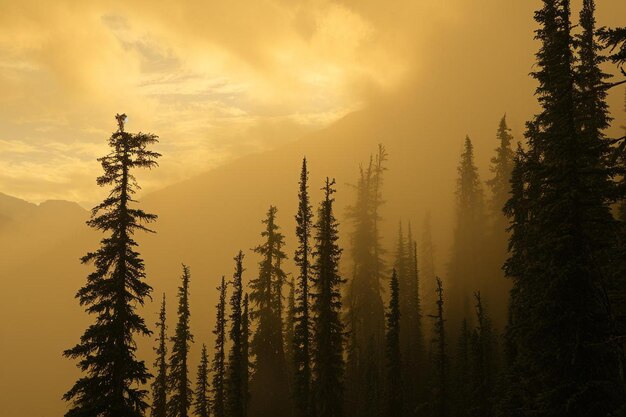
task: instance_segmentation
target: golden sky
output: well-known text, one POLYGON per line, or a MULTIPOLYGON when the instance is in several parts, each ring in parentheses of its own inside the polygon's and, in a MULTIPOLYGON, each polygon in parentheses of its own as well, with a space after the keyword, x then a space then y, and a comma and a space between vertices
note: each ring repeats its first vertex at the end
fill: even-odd
MULTIPOLYGON (((532 40, 532 11, 540 3, 536 0, 399 0, 392 2, 376 0, 196 0, 178 1, 164 0, 102 1, 58 0, 53 3, 34 0, 0 0, 0 191, 36 202, 57 198, 92 204, 100 195, 93 178, 101 171, 95 159, 106 151, 106 140, 115 126, 113 116, 117 111, 129 114, 128 129, 154 132, 161 137, 162 167, 142 182, 148 191, 199 173, 237 156, 269 148, 294 140, 417 80, 427 84, 437 78, 440 85, 455 85, 444 78, 463 76, 469 59, 498 61, 500 51, 479 48, 483 35, 502 37, 502 31, 509 31, 511 38, 532 40), (443 69, 430 65, 433 54, 445 54, 453 68, 443 69), (474 48, 477 56, 467 54, 474 48)), ((509 76, 511 85, 523 84, 530 103, 533 83, 527 80, 534 49, 519 47, 520 72, 509 76)), ((605 17, 623 15, 626 8, 620 0, 606 0, 598 6, 605 17)), ((451 101, 478 99, 468 85, 467 92, 458 88, 437 91, 451 101)), ((477 71, 474 76, 490 78, 493 74, 477 71)), ((506 48, 519 48, 515 43, 502 42, 506 48)), ((493 77, 505 81, 507 73, 493 77)), ((433 98, 425 95, 423 103, 433 98)))

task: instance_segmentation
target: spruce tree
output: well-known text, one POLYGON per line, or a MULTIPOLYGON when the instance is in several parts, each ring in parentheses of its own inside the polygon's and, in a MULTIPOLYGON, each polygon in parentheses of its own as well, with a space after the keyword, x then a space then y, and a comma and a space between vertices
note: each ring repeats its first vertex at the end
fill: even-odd
POLYGON ((158 371, 151 385, 152 389, 152 396, 151 417, 167 417, 167 346, 166 342, 167 338, 166 331, 167 331, 166 320, 166 297, 164 293, 163 295, 159 316, 159 320, 156 324, 158 331, 157 346, 154 350, 157 356, 154 363, 154 368, 158 371))
POLYGON ((298 199, 298 212, 296 216, 296 234, 298 241, 298 246, 295 252, 294 261, 298 268, 298 279, 296 289, 296 299, 294 315, 294 333, 293 346, 295 375, 294 380, 294 397, 299 417, 307 417, 311 416, 311 395, 310 391, 311 379, 311 355, 310 348, 311 334, 310 301, 309 287, 310 283, 311 255, 311 237, 313 213, 309 197, 307 161, 304 157, 300 177, 298 199))
POLYGON ((193 341, 193 336, 190 330, 189 290, 190 274, 189 268, 183 264, 182 284, 178 289, 178 319, 174 335, 171 339, 173 345, 170 357, 168 381, 168 388, 169 398, 167 404, 167 413, 168 417, 187 417, 192 401, 193 394, 188 374, 189 370, 188 359, 190 346, 193 341))
POLYGON ((435 315, 429 315, 434 321, 433 336, 434 352, 432 357, 435 371, 435 377, 434 394, 432 399, 433 403, 433 415, 439 417, 446 417, 448 414, 448 401, 449 403, 447 377, 448 363, 445 326, 443 288, 441 280, 437 276, 436 280, 437 296, 437 309, 435 315))
POLYGON ((453 245, 449 272, 450 278, 450 291, 452 303, 451 311, 454 315, 452 321, 460 323, 463 317, 468 317, 471 312, 471 288, 482 287, 486 269, 481 261, 483 253, 485 228, 485 209, 482 185, 474 159, 474 148, 469 136, 465 137, 464 148, 458 168, 458 174, 456 194, 456 220, 453 245))
POLYGON ((210 409, 209 386, 208 375, 209 371, 208 356, 206 345, 203 343, 201 354, 200 363, 198 367, 196 387, 195 393, 194 408, 193 412, 196 417, 210 417, 210 409))
POLYGON ((242 311, 243 305, 243 285, 242 280, 244 268, 243 263, 244 254, 240 250, 235 259, 235 270, 232 281, 232 293, 230 299, 230 325, 229 336, 231 343, 228 359, 227 382, 227 393, 226 397, 227 403, 227 415, 230 417, 244 417, 244 385, 243 381, 244 375, 244 366, 243 335, 244 335, 242 311))
POLYGON ((348 365, 350 381, 347 385, 349 390, 347 394, 347 407, 352 410, 355 416, 362 417, 377 415, 382 405, 379 401, 378 388, 381 384, 380 377, 383 370, 381 366, 384 358, 384 305, 381 292, 381 276, 385 267, 383 260, 384 251, 381 244, 380 227, 380 208, 383 203, 382 188, 387 159, 387 153, 383 146, 379 145, 378 153, 375 158, 371 158, 367 168, 360 168, 360 176, 356 187, 356 201, 349 209, 348 214, 353 226, 351 252, 353 263, 353 275, 348 288, 347 297, 350 320, 350 343, 355 344, 349 347, 348 365), (362 400, 378 401, 376 404, 368 404, 362 400))
POLYGON ((584 72, 576 68, 571 30, 569 0, 544 0, 542 9, 535 14, 540 27, 536 34, 541 46, 537 56, 537 71, 533 74, 539 83, 537 94, 542 111, 527 126, 528 155, 524 168, 528 181, 524 187, 529 198, 517 202, 515 192, 509 205, 515 220, 518 215, 517 210, 528 213, 519 234, 512 236, 512 245, 523 252, 524 265, 518 265, 515 252, 509 265, 514 284, 512 292, 515 354, 521 389, 524 393, 521 414, 541 416, 568 415, 605 416, 613 413, 624 405, 625 393, 621 373, 621 353, 613 338, 613 323, 606 295, 607 274, 600 262, 614 246, 614 223, 607 198, 610 193, 610 174, 604 162, 609 151, 607 142, 599 135, 591 134, 588 128, 602 120, 590 121, 584 113, 591 101, 587 95, 591 93, 575 74, 584 72))
POLYGON ((493 406, 496 377, 497 356, 496 345, 496 339, 490 319, 483 304, 480 292, 475 292, 474 297, 476 302, 475 306, 476 312, 476 327, 471 337, 472 373, 472 378, 471 385, 473 389, 471 407, 471 414, 475 416, 485 417, 489 417, 493 415, 493 406))
POLYGON ((242 323, 242 338, 241 336, 242 351, 242 416, 247 417, 248 415, 250 392, 249 388, 250 362, 250 345, 249 341, 250 337, 249 303, 249 295, 246 293, 243 300, 242 323))
POLYGON ((216 309, 216 322, 214 331, 215 339, 214 356, 212 362, 212 373, 213 373, 211 390, 212 396, 212 413, 214 417, 225 417, 226 413, 226 361, 225 354, 226 332, 226 285, 225 277, 222 275, 221 283, 218 288, 219 294, 219 300, 216 309))
POLYGON ((256 356, 255 370, 251 382, 251 401, 249 411, 251 415, 270 415, 278 417, 286 416, 291 413, 290 396, 288 387, 287 370, 284 352, 282 313, 282 294, 280 290, 285 278, 285 273, 280 267, 280 263, 286 256, 281 249, 283 245, 283 237, 276 222, 277 208, 271 206, 264 221, 265 229, 261 235, 266 241, 254 250, 262 257, 259 263, 259 276, 250 282, 251 289, 250 298, 254 305, 252 316, 256 323, 256 329, 251 342, 252 353, 256 356))
POLYGON ((315 395, 315 416, 320 417, 343 417, 344 364, 343 355, 344 327, 341 319, 342 309, 341 285, 346 281, 339 276, 339 264, 342 250, 338 247, 338 223, 335 217, 333 208, 335 200, 333 197, 335 180, 326 179, 324 190, 324 199, 320 205, 318 212, 318 220, 315 226, 316 230, 315 239, 314 289, 312 310, 314 314, 313 373, 313 391, 315 395))
POLYGON ((471 415, 470 410, 470 401, 472 392, 471 367, 471 332, 466 318, 462 323, 458 338, 457 349, 453 379, 454 395, 454 416, 459 417, 467 416, 471 415))
POLYGON ((490 169, 493 176, 487 183, 491 191, 490 209, 495 222, 495 227, 502 235, 505 230, 507 224, 506 219, 502 214, 502 211, 509 197, 510 191, 510 180, 513 167, 514 152, 512 148, 513 137, 507 123, 505 114, 500 121, 496 136, 499 145, 495 151, 495 155, 491 160, 491 164, 490 169))
POLYGON ((79 290, 76 296, 89 314, 96 314, 96 320, 85 332, 76 346, 63 352, 65 357, 80 360, 78 366, 84 374, 62 398, 72 404, 65 416, 72 417, 88 416, 93 417, 142 416, 148 405, 145 400, 147 392, 138 386, 145 384, 151 376, 144 363, 136 358, 135 335, 146 336, 151 334, 144 321, 136 311, 137 306, 142 306, 153 289, 146 282, 143 260, 135 249, 137 244, 133 237, 136 231, 150 231, 144 224, 156 221, 156 216, 134 207, 133 195, 139 187, 133 174, 135 168, 152 168, 157 166, 158 153, 149 150, 149 146, 157 142, 157 136, 143 133, 133 134, 125 131, 126 114, 116 114, 118 129, 109 139, 110 153, 99 160, 105 173, 96 179, 99 186, 110 186, 111 190, 107 198, 93 209, 91 218, 87 223, 90 227, 108 234, 102 241, 99 249, 84 256, 81 261, 85 264, 94 264, 96 270, 88 275, 86 285, 79 290))
POLYGON ((295 279, 292 277, 288 282, 288 293, 284 324, 284 341, 285 359, 287 364, 289 385, 292 387, 294 382, 295 370, 294 363, 295 365, 295 353, 294 349, 296 304, 295 287, 295 279))
POLYGON ((386 354, 387 376, 387 411, 385 415, 388 417, 399 417, 403 415, 403 410, 402 357, 400 343, 401 318, 400 297, 399 293, 400 289, 397 272, 394 268, 390 284, 390 297, 389 306, 386 315, 387 324, 386 335, 386 354))

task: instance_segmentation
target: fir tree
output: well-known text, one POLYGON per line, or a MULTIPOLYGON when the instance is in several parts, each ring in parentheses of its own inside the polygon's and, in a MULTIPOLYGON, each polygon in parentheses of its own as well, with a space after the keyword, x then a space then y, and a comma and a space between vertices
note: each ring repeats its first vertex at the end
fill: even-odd
POLYGON ((513 167, 514 152, 512 148, 513 137, 507 123, 505 114, 501 119, 496 136, 499 145, 495 151, 495 155, 491 160, 491 165, 490 169, 493 176, 487 183, 491 190, 491 194, 490 209, 495 220, 497 230, 501 233, 505 231, 506 227, 506 220, 502 213, 503 208, 508 200, 510 192, 510 180, 513 167))
POLYGON ((299 270, 298 280, 296 290, 296 299, 294 315, 294 334, 293 345, 295 374, 294 379, 294 397, 299 417, 309 417, 311 413, 311 395, 310 391, 311 379, 311 354, 310 350, 311 332, 310 309, 310 296, 309 291, 311 262, 310 258, 311 252, 310 241, 313 215, 308 192, 308 178, 307 161, 305 157, 302 165, 302 169, 300 177, 298 197, 299 201, 296 219, 296 234, 298 241, 298 247, 295 253, 294 260, 299 270))
POLYGON ((242 280, 244 268, 243 263, 244 254, 241 250, 234 259, 236 263, 232 281, 233 290, 230 299, 230 327, 229 336, 231 343, 228 359, 227 384, 227 415, 230 417, 244 417, 244 385, 243 381, 244 375, 244 366, 243 335, 244 335, 242 311, 243 295, 243 287, 242 280))
POLYGON ((225 417, 226 413, 226 367, 225 354, 226 332, 226 285, 225 277, 222 275, 221 283, 218 288, 219 294, 219 300, 216 309, 216 322, 214 331, 215 339, 214 357, 212 363, 212 371, 213 375, 211 388, 212 396, 212 413, 214 417, 225 417))
POLYGON ((167 329, 166 324, 166 298, 164 293, 163 295, 159 316, 159 320, 156 324, 158 330, 157 347, 154 349, 157 356, 154 363, 154 367, 158 372, 152 383, 152 396, 151 417, 167 417, 167 348, 166 341, 167 337, 166 333, 167 329))
POLYGON ((471 381, 470 347, 471 341, 471 332, 466 318, 464 319, 459 334, 457 348, 457 352, 455 360, 454 379, 454 405, 455 407, 453 416, 461 417, 470 415, 470 402, 472 390, 471 381))
POLYGON ((471 414, 475 416, 488 417, 493 416, 493 396, 495 387, 496 373, 496 343, 494 331, 492 327, 491 321, 487 314, 479 291, 474 294, 476 302, 476 313, 477 325, 471 338, 472 370, 472 378, 471 385, 473 388, 471 414))
POLYGON ((519 386, 525 396, 521 399, 521 414, 541 416, 568 415, 604 416, 612 413, 624 405, 624 384, 620 375, 621 353, 612 338, 613 324, 606 296, 607 275, 598 261, 606 257, 614 245, 614 223, 609 208, 610 173, 604 163, 609 152, 608 145, 600 135, 592 134, 588 127, 603 122, 599 119, 592 121, 579 113, 588 111, 588 104, 598 101, 587 96, 590 92, 575 74, 585 72, 592 73, 591 68, 575 70, 569 1, 545 0, 536 15, 540 28, 536 33, 541 46, 537 56, 537 70, 533 75, 539 81, 538 96, 542 111, 528 125, 527 134, 529 151, 523 167, 528 182, 524 186, 528 197, 518 202, 515 190, 509 206, 515 220, 519 211, 527 214, 520 234, 514 233, 511 242, 515 250, 508 266, 514 282, 512 301, 514 332, 512 338, 515 348, 519 386), (524 263, 520 264, 516 252, 522 250, 524 263))
POLYGON ((386 337, 386 353, 387 375, 387 411, 386 416, 391 417, 400 417, 403 413, 403 397, 402 393, 403 389, 402 380, 402 357, 400 346, 400 326, 401 320, 400 295, 399 293, 400 289, 396 270, 394 269, 392 275, 390 286, 390 297, 389 306, 386 315, 387 322, 386 337))
POLYGON ((201 354, 200 363, 198 369, 194 405, 194 416, 199 417, 210 417, 210 409, 209 386, 208 375, 209 371, 208 356, 206 345, 203 344, 201 354))
POLYGON ((282 313, 282 294, 280 290, 285 278, 285 274, 280 267, 280 262, 286 257, 281 248, 283 244, 283 236, 278 230, 276 223, 277 208, 271 206, 263 223, 266 227, 262 234, 265 239, 264 243, 256 248, 255 252, 261 256, 258 277, 251 281, 251 290, 250 299, 256 305, 252 314, 257 323, 251 346, 252 352, 256 357, 255 370, 251 383, 251 402, 249 411, 251 415, 269 415, 280 417, 289 415, 291 410, 287 376, 287 370, 284 352, 282 313))
POLYGON ((189 369, 188 360, 190 345, 193 341, 193 336, 190 330, 189 292, 190 272, 188 267, 183 264, 182 284, 178 289, 178 297, 179 301, 178 310, 178 320, 174 336, 171 339, 173 344, 169 367, 168 384, 168 389, 169 397, 167 405, 167 413, 168 417, 187 417, 192 401, 192 391, 188 374, 189 369))
POLYGON ((481 287, 484 279, 485 269, 481 263, 482 255, 481 251, 484 246, 485 220, 483 189, 474 160, 474 147, 468 135, 464 143, 464 149, 458 169, 458 174, 456 194, 456 222, 450 267, 451 298, 453 302, 451 311, 457 315, 452 319, 459 322, 471 312, 470 298, 471 294, 470 288, 481 287))
POLYGON ((80 360, 79 367, 84 374, 62 398, 73 404, 65 416, 72 417, 88 416, 93 417, 142 416, 148 405, 145 400, 147 392, 139 387, 151 377, 143 361, 137 360, 136 353, 135 335, 146 336, 151 334, 144 321, 136 312, 136 307, 144 304, 152 289, 145 281, 144 263, 136 249, 137 244, 133 237, 135 231, 150 231, 144 224, 156 221, 156 216, 133 207, 133 195, 139 187, 133 174, 135 168, 152 168, 157 166, 156 160, 160 155, 147 148, 158 141, 156 135, 142 133, 134 134, 124 131, 126 116, 117 114, 118 130, 109 138, 110 153, 99 160, 105 173, 97 179, 98 186, 112 186, 107 198, 92 210, 92 217, 87 223, 91 228, 110 234, 101 240, 101 248, 82 257, 82 264, 95 264, 95 271, 88 276, 86 285, 78 291, 76 296, 89 314, 97 314, 97 319, 85 332, 76 346, 63 352, 65 357, 80 360))
POLYGON ((444 311, 443 286, 440 279, 436 277, 437 289, 437 310, 435 315, 430 315, 434 320, 434 327, 433 332, 434 336, 433 343, 435 348, 433 356, 433 363, 435 370, 434 403, 433 412, 433 416, 444 417, 448 415, 447 405, 449 400, 447 386, 447 375, 448 363, 445 326, 444 311))
POLYGON ((339 264, 342 250, 338 247, 338 223, 334 215, 333 205, 335 201, 333 197, 335 181, 327 178, 324 189, 324 198, 318 211, 315 240, 314 289, 312 309, 314 316, 313 373, 315 377, 313 381, 313 391, 315 395, 315 416, 320 417, 339 417, 343 415, 343 378, 344 368, 343 353, 344 329, 341 317, 342 303, 340 286, 345 282, 339 275, 339 264))
POLYGON ((288 290, 287 304, 284 325, 284 341, 285 359, 287 364, 290 386, 293 386, 295 371, 294 363, 295 353, 294 349, 295 327, 296 296, 295 295, 295 279, 291 278, 288 282, 289 292, 288 290))
POLYGON ((243 417, 248 417, 249 401, 250 396, 249 385, 250 363, 250 356, 249 341, 250 335, 249 312, 249 298, 247 293, 245 293, 243 301, 242 324, 242 335, 241 339, 242 349, 242 413, 243 417))

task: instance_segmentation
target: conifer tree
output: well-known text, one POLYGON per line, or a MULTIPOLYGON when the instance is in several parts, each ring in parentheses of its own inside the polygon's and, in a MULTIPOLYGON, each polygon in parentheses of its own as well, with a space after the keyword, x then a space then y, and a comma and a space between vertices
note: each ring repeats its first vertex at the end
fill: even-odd
POLYGON ((387 390, 387 408, 386 416, 391 417, 399 417, 403 415, 402 357, 400 343, 401 318, 400 297, 399 293, 400 289, 397 273, 394 268, 390 284, 390 297, 389 306, 386 315, 387 322, 386 337, 387 390))
POLYGON ((293 386, 295 373, 294 360, 295 355, 294 346, 295 314, 296 307, 295 306, 296 302, 295 289, 295 280, 293 277, 288 282, 288 291, 287 304, 284 325, 284 341, 285 359, 287 364, 289 385, 293 386))
POLYGON ((145 281, 144 263, 136 249, 137 244, 133 237, 136 231, 150 231, 144 224, 156 221, 156 216, 133 207, 135 202, 133 195, 139 187, 133 174, 135 168, 152 168, 157 166, 158 153, 149 150, 149 146, 157 142, 157 136, 143 133, 133 134, 125 131, 126 114, 116 114, 118 129, 109 139, 110 153, 99 160, 105 173, 96 179, 99 186, 110 186, 111 190, 107 198, 93 209, 91 218, 87 223, 91 228, 110 234, 103 238, 99 249, 84 256, 81 261, 85 264, 94 264, 96 270, 89 274, 86 285, 79 290, 76 296, 89 314, 95 314, 98 318, 85 332, 76 346, 63 352, 65 357, 80 360, 79 367, 84 374, 62 398, 72 403, 66 417, 95 416, 99 417, 128 416, 142 416, 148 405, 145 400, 147 391, 137 386, 145 384, 151 376, 144 363, 136 358, 135 335, 146 336, 151 334, 144 321, 136 311, 136 307, 144 304, 152 289, 145 281))
POLYGON ((481 287, 486 271, 481 261, 482 257, 481 251, 484 246, 485 223, 484 198, 482 186, 474 160, 474 148, 469 136, 465 136, 464 149, 458 169, 458 174, 456 194, 456 221, 450 267, 450 279, 452 306, 450 311, 454 313, 453 321, 460 321, 471 313, 470 288, 481 287))
POLYGON ((476 302, 475 306, 477 323, 471 338, 472 370, 472 378, 471 385, 473 389, 471 413, 476 416, 489 417, 493 415, 493 400, 496 378, 496 368, 497 364, 496 355, 496 340, 493 328, 489 317, 483 304, 480 292, 475 292, 474 297, 476 302))
POLYGON ((421 294, 424 305, 434 305, 436 301, 436 281, 435 258, 435 247, 432 239, 431 220, 430 213, 426 213, 423 223, 419 252, 421 283, 423 284, 421 294))
POLYGON ((208 378, 209 369, 207 348, 205 344, 203 344, 201 354, 200 363, 198 369, 194 405, 194 416, 199 417, 210 417, 210 412, 209 383, 208 378))
POLYGON ((261 256, 258 277, 251 281, 251 290, 250 299, 256 305, 251 315, 257 324, 251 345, 252 351, 256 358, 255 369, 251 382, 251 401, 249 411, 251 415, 270 415, 278 417, 286 416, 291 413, 290 396, 288 388, 287 370, 284 352, 282 313, 282 294, 280 290, 285 278, 285 274, 280 267, 281 260, 285 259, 285 255, 281 248, 283 244, 283 236, 278 230, 276 219, 277 208, 271 206, 264 221, 265 229, 262 233, 265 242, 254 250, 261 256))
POLYGON ((528 213, 519 234, 515 233, 511 242, 516 251, 523 251, 524 264, 520 265, 514 252, 509 265, 514 284, 512 300, 516 368, 523 395, 521 414, 541 416, 569 415, 604 416, 611 414, 624 405, 624 384, 620 375, 621 353, 612 336, 613 323, 606 297, 607 276, 600 263, 614 245, 613 239, 615 226, 609 207, 610 173, 604 164, 609 146, 599 135, 591 134, 587 127, 602 120, 591 121, 579 113, 588 111, 589 97, 581 99, 591 92, 577 79, 572 44, 569 0, 544 0, 542 9, 535 14, 540 27, 536 34, 541 46, 537 56, 537 70, 533 75, 539 81, 538 96, 542 110, 527 127, 528 155, 523 168, 529 181, 524 186, 529 197, 517 202, 515 191, 509 205, 515 220, 518 216, 517 210, 528 213))
POLYGON ((225 277, 222 275, 221 283, 218 288, 219 294, 219 300, 216 309, 216 321, 215 328, 213 332, 215 336, 215 344, 214 355, 212 363, 212 373, 213 373, 211 390, 212 394, 212 413, 214 417, 225 417, 226 413, 226 361, 225 354, 226 332, 226 285, 225 277))
POLYGON ((229 336, 231 343, 228 359, 227 382, 227 393, 226 397, 227 405, 227 415, 230 417, 243 417, 245 400, 244 397, 244 364, 243 337, 244 335, 242 311, 243 305, 243 262, 244 254, 240 250, 235 259, 235 270, 232 281, 232 293, 230 299, 230 327, 229 336))
POLYGON ((190 328, 189 288, 190 276, 190 272, 188 267, 183 264, 183 272, 181 285, 178 289, 178 319, 175 331, 175 335, 171 338, 173 345, 170 357, 168 381, 168 389, 169 397, 167 405, 167 413, 168 417, 188 417, 189 409, 192 403, 192 396, 193 394, 189 377, 188 355, 193 338, 190 328))
POLYGON ((311 246, 310 241, 311 235, 313 214, 308 191, 308 178, 307 161, 305 157, 302 165, 302 169, 300 177, 298 197, 299 201, 296 219, 296 235, 299 243, 294 256, 294 260, 298 268, 298 279, 296 289, 296 302, 294 314, 294 334, 293 345, 295 374, 294 379, 294 397, 299 417, 307 417, 311 416, 311 395, 310 391, 311 381, 311 354, 310 350, 311 332, 310 305, 310 296, 309 292, 311 261, 311 246))
POLYGON ((351 238, 352 242, 353 276, 350 282, 347 295, 352 336, 349 341, 355 345, 349 347, 348 367, 350 371, 350 379, 347 406, 358 417, 377 415, 382 406, 380 402, 371 405, 363 402, 364 397, 367 401, 378 401, 379 393, 375 392, 382 383, 378 380, 382 372, 381 364, 384 363, 384 305, 381 292, 381 276, 385 267, 383 260, 384 251, 381 244, 380 227, 380 208, 383 203, 382 187, 387 158, 385 147, 380 144, 377 156, 371 159, 366 169, 360 169, 360 177, 356 187, 356 203, 350 207, 348 214, 354 228, 351 238))
POLYGON ((494 158, 492 156, 490 169, 493 176, 487 183, 491 191, 491 196, 490 207, 495 223, 495 227, 501 234, 505 231, 507 223, 502 211, 509 197, 510 191, 510 180, 513 167, 514 152, 512 148, 513 137, 507 123, 505 114, 500 121, 496 137, 499 145, 496 149, 494 158))
POLYGON ((242 349, 242 413, 243 417, 248 417, 249 401, 250 396, 249 385, 250 363, 250 357, 249 340, 250 336, 249 305, 249 297, 246 292, 243 299, 242 326, 242 335, 241 339, 242 349))
POLYGON ((344 365, 343 354, 344 328, 341 318, 342 311, 341 286, 345 281, 339 276, 339 264, 342 251, 337 244, 338 238, 338 223, 335 217, 333 207, 335 201, 333 197, 335 180, 326 179, 324 190, 324 198, 318 211, 318 220, 315 226, 316 230, 315 240, 314 289, 312 311, 314 315, 313 372, 314 376, 313 385, 313 391, 315 395, 315 416, 320 417, 343 417, 343 389, 344 365))
POLYGON ((436 279, 437 289, 437 306, 436 315, 430 315, 434 320, 434 327, 433 332, 434 336, 433 343, 435 348, 433 356, 433 364, 435 369, 434 404, 433 410, 436 417, 446 417, 448 414, 448 402, 447 375, 448 363, 445 326, 443 288, 441 280, 437 277, 436 279))
POLYGON ((459 334, 457 348, 457 352, 455 360, 454 379, 454 416, 461 417, 470 415, 470 402, 472 390, 470 354, 471 346, 471 333, 467 319, 464 319, 459 334))
POLYGON ((166 324, 166 298, 164 293, 163 295, 159 316, 159 320, 156 324, 158 330, 157 347, 154 349, 157 356, 154 363, 154 368, 158 371, 151 385, 152 389, 152 396, 151 417, 167 417, 167 348, 166 341, 167 337, 166 333, 167 329, 166 324))

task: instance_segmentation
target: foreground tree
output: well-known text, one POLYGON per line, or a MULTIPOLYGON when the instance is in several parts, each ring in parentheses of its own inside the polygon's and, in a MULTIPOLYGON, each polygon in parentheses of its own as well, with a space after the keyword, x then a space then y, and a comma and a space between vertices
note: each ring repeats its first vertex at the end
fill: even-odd
POLYGON ((156 221, 156 216, 133 207, 133 195, 139 187, 133 174, 135 168, 154 168, 159 154, 149 150, 149 146, 157 142, 157 136, 143 133, 134 134, 124 131, 126 116, 117 114, 118 130, 109 138, 110 153, 99 160, 105 173, 96 179, 99 186, 112 186, 107 198, 92 210, 92 217, 87 223, 91 228, 110 234, 101 240, 101 248, 82 257, 82 263, 95 265, 95 271, 88 276, 86 285, 78 291, 76 296, 89 314, 97 314, 97 319, 85 332, 76 346, 63 352, 65 357, 80 360, 79 367, 84 374, 62 398, 72 403, 66 417, 87 417, 142 416, 148 405, 145 400, 147 392, 138 386, 145 384, 150 377, 144 362, 136 358, 135 335, 146 336, 151 334, 144 321, 136 312, 136 307, 144 304, 152 289, 145 281, 144 263, 136 249, 137 244, 132 235, 137 231, 150 231, 144 224, 156 221))
POLYGON ((243 285, 242 280, 244 268, 243 267, 244 252, 240 251, 235 258, 235 270, 232 281, 232 292, 230 300, 230 306, 231 310, 230 319, 230 327, 229 336, 231 343, 229 355, 227 375, 227 415, 230 417, 244 417, 244 385, 243 381, 244 375, 244 348, 242 339, 244 335, 243 322, 243 285))
POLYGON ((433 407, 433 415, 439 417, 446 417, 448 414, 448 404, 449 400, 448 393, 447 380, 448 362, 445 325, 444 310, 444 300, 443 296, 444 292, 441 279, 436 278, 437 304, 436 315, 429 315, 434 320, 433 339, 434 351, 432 355, 435 372, 434 378, 435 382, 433 389, 434 395, 432 399, 433 407))
POLYGON ((167 338, 166 331, 166 298, 164 293, 159 316, 159 320, 156 324, 158 331, 157 347, 154 349, 157 356, 154 363, 154 367, 158 372, 152 383, 152 396, 151 417, 167 417, 167 347, 166 342, 167 338))
MULTIPOLYGON (((610 149, 600 134, 592 133, 594 124, 600 131, 602 121, 597 112, 592 121, 588 117, 589 105, 602 99, 597 94, 604 86, 595 84, 591 87, 577 79, 573 55, 569 0, 544 0, 542 9, 537 12, 536 19, 541 26, 536 35, 541 44, 537 57, 537 71, 533 74, 539 83, 538 94, 541 111, 527 127, 528 157, 520 161, 526 181, 520 193, 515 190, 508 207, 513 219, 512 254, 507 268, 514 283, 512 294, 512 329, 509 342, 514 348, 518 386, 513 389, 524 393, 520 406, 521 415, 549 416, 566 415, 605 416, 622 412, 625 398, 622 368, 622 355, 613 337, 613 322, 606 295, 607 272, 601 266, 614 245, 615 225, 609 208, 610 174, 605 164, 610 149), (521 222, 518 213, 525 215, 521 222)), ((588 8, 593 2, 586 1, 584 6, 588 8)))
POLYGON ((213 375, 211 391, 212 393, 212 413, 214 417, 225 417, 226 413, 226 399, 225 395, 226 387, 225 381, 226 375, 225 351, 226 335, 225 331, 226 327, 226 286, 225 277, 222 275, 221 283, 218 288, 219 294, 219 300, 216 309, 216 323, 213 333, 215 337, 215 344, 214 355, 212 363, 212 371, 213 375))
POLYGON ((311 354, 310 350, 311 332, 310 307, 310 296, 309 292, 311 261, 311 246, 310 241, 313 215, 309 197, 307 161, 305 157, 302 164, 302 168, 300 177, 298 197, 299 201, 296 219, 296 234, 298 241, 298 247, 295 253, 294 260, 298 268, 299 272, 296 288, 296 295, 294 317, 293 357, 294 361, 294 397, 299 417, 309 417, 311 413, 311 395, 310 391, 311 381, 311 354))
POLYGON ((386 416, 391 417, 400 417, 403 413, 403 402, 402 367, 400 343, 400 330, 401 316, 399 286, 398 278, 396 270, 394 268, 390 284, 390 298, 389 307, 386 316, 387 321, 386 338, 387 395, 386 416))
POLYGON ((271 206, 264 221, 265 229, 262 233, 265 242, 256 248, 255 252, 261 256, 259 264, 259 276, 251 281, 251 290, 250 299, 255 305, 252 316, 256 323, 256 329, 251 343, 252 353, 256 356, 255 371, 252 377, 251 386, 251 401, 249 411, 251 415, 270 415, 278 417, 288 416, 291 412, 290 397, 288 386, 287 369, 284 352, 282 313, 282 295, 280 291, 286 275, 280 266, 281 262, 286 256, 281 249, 284 239, 276 222, 277 207, 271 206))
POLYGON ((325 196, 318 211, 318 220, 316 225, 315 248, 315 266, 314 291, 312 310, 314 314, 313 391, 315 395, 315 416, 320 417, 341 417, 343 413, 343 376, 344 368, 343 353, 344 329, 341 317, 342 303, 340 285, 345 282, 339 275, 339 263, 341 255, 341 250, 338 246, 338 223, 334 215, 333 207, 335 199, 331 196, 335 193, 334 182, 327 178, 324 189, 325 196))
POLYGON ((190 272, 188 267, 183 264, 182 284, 178 289, 178 297, 179 301, 178 310, 178 320, 174 336, 171 339, 173 344, 169 367, 170 371, 168 378, 168 390, 170 394, 168 401, 168 417, 187 417, 190 406, 191 406, 193 393, 188 375, 189 371, 188 359, 190 344, 194 341, 190 329, 189 287, 190 277, 190 272))
POLYGON ((208 356, 206 345, 203 344, 201 353, 200 362, 198 367, 194 406, 194 416, 199 417, 210 417, 210 407, 209 388, 208 375, 209 371, 208 356))
POLYGON ((250 350, 249 346, 250 332, 249 309, 249 295, 246 293, 243 300, 242 323, 242 339, 241 337, 242 350, 242 413, 244 417, 248 417, 249 401, 250 396, 249 385, 250 363, 250 350))

